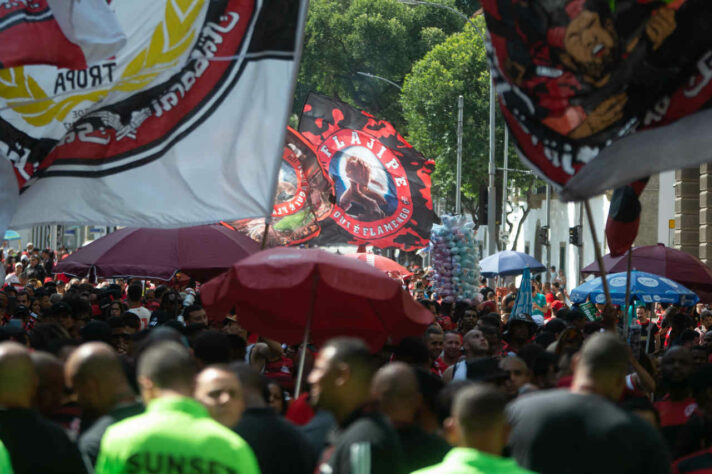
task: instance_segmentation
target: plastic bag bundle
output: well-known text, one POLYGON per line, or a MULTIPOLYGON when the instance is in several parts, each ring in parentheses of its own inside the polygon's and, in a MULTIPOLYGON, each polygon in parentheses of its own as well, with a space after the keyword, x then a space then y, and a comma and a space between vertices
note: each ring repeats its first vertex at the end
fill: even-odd
POLYGON ((465 300, 473 300, 477 292, 476 281, 478 274, 478 263, 475 255, 474 238, 474 225, 470 219, 464 216, 457 216, 443 215, 442 220, 442 225, 434 225, 431 234, 433 278, 433 286, 435 291, 445 301, 451 302, 465 300))

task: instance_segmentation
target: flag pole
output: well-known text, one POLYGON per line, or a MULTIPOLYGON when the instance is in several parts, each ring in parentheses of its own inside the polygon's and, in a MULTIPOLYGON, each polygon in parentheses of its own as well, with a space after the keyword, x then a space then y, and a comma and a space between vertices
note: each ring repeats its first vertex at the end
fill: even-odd
POLYGON ((630 295, 631 274, 632 266, 632 245, 628 250, 627 261, 626 293, 625 302, 625 309, 623 327, 623 331, 626 338, 628 338, 629 319, 630 295))
POLYGON ((268 237, 271 221, 270 223, 270 219, 265 219, 265 227, 261 243, 261 250, 265 250, 268 241, 268 237))
POLYGON ((606 304, 611 305, 612 303, 608 285, 606 278, 606 271, 604 265, 600 247, 595 230, 595 226, 589 201, 587 198, 584 202, 586 212, 591 234, 594 246, 594 250, 602 281, 602 284, 606 298, 606 304))
POLYGON ((310 335, 316 297, 316 293, 319 279, 319 274, 318 269, 315 269, 312 282, 312 291, 310 297, 310 303, 301 351, 299 359, 299 363, 295 393, 295 399, 299 397, 300 394, 304 376, 305 358, 310 335))

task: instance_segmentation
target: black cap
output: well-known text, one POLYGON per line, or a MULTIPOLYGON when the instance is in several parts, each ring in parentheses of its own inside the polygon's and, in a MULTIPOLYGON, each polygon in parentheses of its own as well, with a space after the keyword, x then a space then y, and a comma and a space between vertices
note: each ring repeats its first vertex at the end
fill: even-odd
POLYGON ((17 305, 13 313, 13 316, 23 316, 21 315, 29 316, 30 314, 29 308, 24 305, 17 305))
POLYGON ((565 320, 570 323, 571 323, 577 320, 589 320, 586 316, 581 310, 577 309, 571 309, 565 317, 565 320))

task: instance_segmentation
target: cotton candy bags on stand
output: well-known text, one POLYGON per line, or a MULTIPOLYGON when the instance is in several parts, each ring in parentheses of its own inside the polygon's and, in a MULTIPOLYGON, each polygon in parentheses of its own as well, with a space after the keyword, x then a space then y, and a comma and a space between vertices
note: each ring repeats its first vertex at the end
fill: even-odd
POLYGON ((442 217, 443 225, 433 225, 431 240, 432 264, 434 269, 433 286, 436 293, 446 301, 450 302, 475 299, 477 293, 476 280, 478 274, 474 243, 474 224, 463 216, 446 216, 442 217))

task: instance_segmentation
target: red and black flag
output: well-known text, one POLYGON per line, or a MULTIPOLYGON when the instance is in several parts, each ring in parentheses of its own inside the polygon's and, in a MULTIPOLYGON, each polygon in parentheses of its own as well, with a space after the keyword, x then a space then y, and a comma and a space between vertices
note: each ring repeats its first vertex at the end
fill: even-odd
POLYGON ((321 244, 339 243, 368 244, 383 248, 393 247, 408 251, 428 246, 433 218, 430 175, 434 169, 434 161, 426 159, 401 137, 391 124, 337 100, 313 93, 307 98, 300 121, 299 130, 316 148, 318 158, 334 184, 336 201, 329 219, 323 222, 321 234, 315 242, 321 244))
POLYGON ((36 64, 43 64, 74 69, 81 69, 116 54, 126 43, 126 37, 116 17, 106 0, 89 0, 78 2, 63 0, 0 0, 0 69, 36 64))
POLYGON ((608 218, 606 224, 606 236, 611 256, 615 257, 625 254, 631 247, 637 235, 640 221, 641 205, 639 201, 639 197, 647 184, 648 178, 617 188, 614 192, 611 201, 608 218))
MULTIPOLYGON (((274 208, 267 237, 266 247, 294 245, 300 244, 317 236, 320 230, 319 221, 327 218, 331 214, 333 197, 333 185, 322 168, 312 144, 292 128, 288 127, 275 195, 274 208)), ((256 241, 262 241, 265 229, 265 218, 237 220, 230 223, 231 227, 248 235, 256 241)))
POLYGON ((708 0, 571 0, 527 2, 517 0, 482 0, 491 43, 488 53, 492 75, 503 112, 522 159, 558 188, 563 199, 582 199, 634 182, 665 170, 689 167, 709 161, 712 90, 712 3, 708 0))

